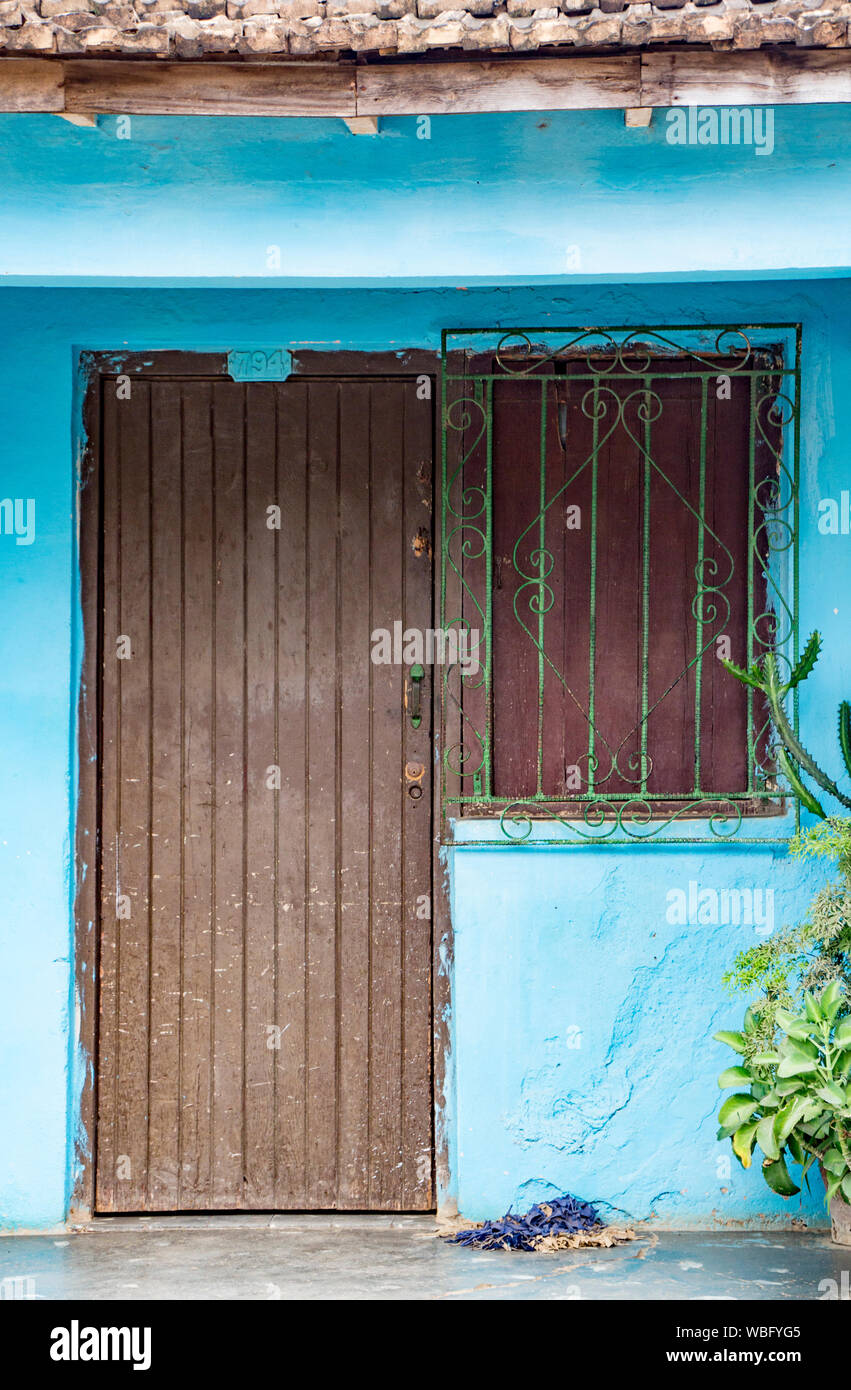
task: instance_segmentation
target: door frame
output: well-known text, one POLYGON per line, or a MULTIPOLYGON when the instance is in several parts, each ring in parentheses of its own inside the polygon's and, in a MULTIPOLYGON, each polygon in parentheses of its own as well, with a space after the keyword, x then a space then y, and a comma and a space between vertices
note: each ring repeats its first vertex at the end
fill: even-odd
MULTIPOLYGON (((71 1038, 70 1095, 73 1134, 67 1220, 74 1223, 93 1219, 96 1151, 100 861, 99 829, 101 810, 99 775, 99 659, 102 648, 102 553, 101 386, 103 377, 121 375, 222 377, 228 380, 227 351, 156 350, 152 352, 81 350, 78 360, 80 408, 77 414, 75 498, 79 523, 77 558, 82 651, 76 717, 78 778, 74 835, 74 976, 76 1029, 71 1038), (97 634, 94 642, 85 641, 89 633, 97 634)), ((449 1210, 449 1140, 444 1112, 452 1087, 449 1027, 453 947, 447 874, 440 853, 440 798, 437 682, 432 681, 432 1053, 434 1182, 438 1213, 449 1210)), ((346 377, 429 376, 432 382, 433 424, 432 471, 433 555, 440 556, 439 351, 411 349, 396 351, 306 350, 293 352, 291 377, 346 377)), ((433 613, 440 613, 440 564, 433 564, 433 613)))

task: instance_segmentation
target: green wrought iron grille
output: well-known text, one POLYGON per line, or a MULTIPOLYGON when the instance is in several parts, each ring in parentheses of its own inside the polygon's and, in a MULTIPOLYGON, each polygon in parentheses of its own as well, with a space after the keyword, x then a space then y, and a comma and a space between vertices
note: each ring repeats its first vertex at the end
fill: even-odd
MULTIPOLYGON (((494 845, 785 842, 798 826, 799 806, 777 772, 771 723, 758 695, 732 679, 720 663, 725 655, 747 666, 769 648, 791 666, 798 656, 798 567, 801 337, 799 324, 446 331, 442 341, 441 627, 448 661, 440 668, 442 831, 444 842, 494 845)), ((797 701, 791 696, 790 715, 797 728, 797 701)))

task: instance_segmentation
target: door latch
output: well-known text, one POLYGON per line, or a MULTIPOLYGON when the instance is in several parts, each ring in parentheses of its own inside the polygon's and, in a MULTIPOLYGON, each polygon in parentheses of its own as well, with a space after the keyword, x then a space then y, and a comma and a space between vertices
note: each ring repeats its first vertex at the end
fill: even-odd
POLYGON ((419 664, 413 664, 410 670, 411 688, 411 704, 410 708, 411 724, 414 729, 419 728, 422 720, 421 709, 421 685, 425 675, 424 667, 419 664))

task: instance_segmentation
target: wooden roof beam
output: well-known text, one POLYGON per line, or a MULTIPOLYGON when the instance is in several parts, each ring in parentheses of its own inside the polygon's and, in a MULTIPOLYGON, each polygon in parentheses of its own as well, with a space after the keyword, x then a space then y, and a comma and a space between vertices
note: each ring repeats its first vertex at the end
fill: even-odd
POLYGON ((455 62, 311 63, 182 63, 159 60, 0 58, 0 112, 77 114, 282 116, 329 117, 371 123, 383 116, 606 109, 632 110, 683 105, 739 106, 850 102, 851 98, 851 49, 778 49, 741 52, 682 48, 655 52, 465 60, 455 62))

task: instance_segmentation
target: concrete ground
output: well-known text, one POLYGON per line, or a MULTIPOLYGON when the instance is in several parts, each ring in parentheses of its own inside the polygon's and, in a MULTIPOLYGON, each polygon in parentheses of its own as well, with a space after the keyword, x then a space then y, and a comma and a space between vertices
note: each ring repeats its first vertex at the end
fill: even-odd
POLYGON ((809 1232, 650 1234, 621 1247, 538 1254, 475 1251, 450 1245, 435 1236, 434 1220, 428 1217, 288 1216, 103 1218, 75 1231, 0 1237, 0 1298, 149 1300, 216 1299, 267 1300, 494 1300, 567 1299, 814 1300, 848 1293, 851 1249, 832 1245, 827 1235, 809 1232))

